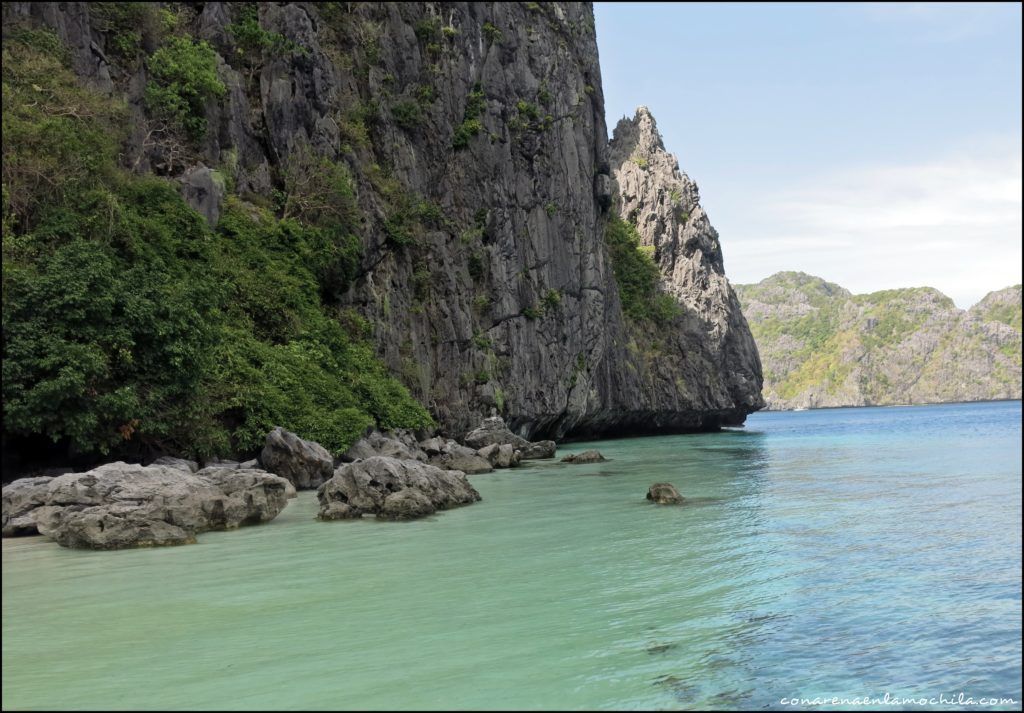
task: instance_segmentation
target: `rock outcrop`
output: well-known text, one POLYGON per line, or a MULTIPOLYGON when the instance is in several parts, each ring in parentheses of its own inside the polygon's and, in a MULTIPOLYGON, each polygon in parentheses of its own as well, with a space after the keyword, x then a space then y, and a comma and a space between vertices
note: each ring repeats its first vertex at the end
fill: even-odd
POLYGON ((298 489, 313 489, 318 487, 333 474, 333 460, 329 452, 317 443, 300 438, 295 434, 276 426, 267 436, 265 445, 260 455, 259 461, 263 468, 290 481, 298 489))
POLYGON ((446 470, 416 461, 376 456, 362 461, 346 464, 338 468, 333 477, 322 485, 316 493, 320 502, 319 518, 326 520, 357 518, 372 513, 384 519, 407 519, 431 514, 436 511, 480 501, 480 495, 469 483, 464 473, 452 470, 446 470))
POLYGON ((656 504, 671 505, 682 504, 685 500, 672 483, 655 483, 650 486, 646 498, 656 504))
POLYGON ((272 520, 287 504, 287 480, 263 471, 246 469, 208 468, 193 475, 168 466, 145 466, 116 462, 82 473, 73 473, 54 478, 48 485, 42 503, 31 512, 40 532, 66 547, 106 549, 194 543, 196 534, 211 530, 222 530, 272 520))
POLYGON ((910 288, 855 295, 838 285, 804 273, 782 272, 753 285, 737 285, 737 291, 759 345, 765 367, 765 396, 771 409, 907 404, 1022 398, 1021 286, 1017 286, 991 293, 969 310, 958 310, 950 298, 931 288, 910 288))
MULTIPOLYGON (((137 127, 124 151, 134 170, 173 178, 208 222, 216 221, 226 186, 236 199, 270 203, 288 170, 309 154, 344 166, 352 175, 362 221, 361 260, 353 280, 320 286, 323 294, 343 309, 355 309, 370 322, 378 355, 431 411, 445 436, 463 434, 492 410, 501 413, 513 434, 528 439, 706 430, 737 423, 762 405, 757 354, 724 276, 719 241, 697 201, 696 188, 665 154, 646 111, 620 125, 608 146, 593 10, 589 3, 257 3, 258 24, 275 41, 247 66, 232 30, 246 4, 210 2, 177 7, 180 32, 208 41, 217 55, 217 75, 226 90, 204 108, 207 130, 202 141, 171 158, 147 132, 146 72, 105 52, 116 40, 90 21, 91 3, 5 3, 4 19, 29 19, 54 28, 71 50, 71 60, 82 79, 126 99, 137 127), (624 316, 604 234, 610 210, 635 217, 645 243, 654 246, 667 290, 678 298, 686 313, 660 335, 624 316)), ((276 464, 273 448, 262 462, 300 487, 315 487, 326 477, 320 458, 294 471, 276 464)))
POLYGON ((758 351, 735 293, 725 275, 723 255, 719 237, 701 206, 697 184, 680 170, 675 156, 667 152, 651 112, 645 107, 638 107, 634 117, 619 120, 608 150, 618 188, 614 203, 620 217, 635 225, 641 245, 651 247, 662 278, 662 288, 677 299, 683 314, 672 326, 671 341, 685 357, 674 366, 680 381, 678 398, 700 413, 719 413, 721 423, 742 423, 746 414, 764 406, 761 396, 762 376, 758 351))

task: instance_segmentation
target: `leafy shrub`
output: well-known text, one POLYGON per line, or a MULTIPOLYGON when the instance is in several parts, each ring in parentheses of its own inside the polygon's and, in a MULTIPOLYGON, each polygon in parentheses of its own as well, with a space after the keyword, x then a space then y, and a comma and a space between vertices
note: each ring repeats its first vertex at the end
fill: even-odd
POLYGON ((465 148, 471 138, 482 131, 483 125, 479 118, 484 112, 486 105, 486 97, 481 85, 477 83, 467 97, 467 103, 462 124, 457 128, 453 138, 453 148, 458 149, 465 148))
POLYGON ((561 305, 561 295, 559 291, 554 289, 550 289, 545 292, 542 298, 541 302, 545 311, 554 311, 561 305))
MULTIPOLYGON (((66 46, 49 30, 22 30, 4 39, 2 70, 3 82, 2 151, 5 222, 8 218, 23 232, 31 230, 40 213, 63 203, 70 195, 94 185, 111 171, 126 126, 124 106, 81 88, 72 72, 63 63, 67 56, 66 46)), ((5 230, 4 243, 7 258, 8 236, 5 230)))
POLYGON ((482 31, 487 40, 491 44, 500 43, 502 39, 502 32, 492 23, 488 21, 482 25, 482 31))
POLYGON ((208 101, 225 95, 226 87, 216 76, 216 53, 206 41, 194 41, 187 37, 175 36, 153 54, 147 62, 151 79, 145 90, 146 107, 156 116, 164 119, 181 130, 191 139, 200 140, 206 132, 205 106, 208 101))
POLYGON ((265 54, 274 57, 292 54, 306 55, 309 51, 278 33, 265 30, 260 23, 257 4, 252 2, 237 3, 238 8, 236 21, 228 25, 226 29, 235 42, 235 54, 244 66, 253 70, 261 65, 265 54))

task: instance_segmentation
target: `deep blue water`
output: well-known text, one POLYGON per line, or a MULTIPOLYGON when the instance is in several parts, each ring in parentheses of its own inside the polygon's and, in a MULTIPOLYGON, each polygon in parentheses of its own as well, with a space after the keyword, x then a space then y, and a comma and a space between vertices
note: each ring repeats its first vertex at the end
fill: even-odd
POLYGON ((1017 701, 994 706, 903 705, 920 709, 1021 709, 1021 403, 1000 403, 756 413, 744 428, 714 434, 613 440, 562 447, 560 454, 596 446, 611 460, 594 466, 550 463, 471 477, 484 501, 413 523, 315 522, 315 497, 303 492, 272 524, 228 533, 208 533, 188 547, 117 552, 70 552, 40 538, 3 541, 3 708, 119 708, 794 709, 784 697, 1004 697, 1017 701), (655 507, 643 499, 649 483, 672 481, 689 500, 683 507, 655 507))

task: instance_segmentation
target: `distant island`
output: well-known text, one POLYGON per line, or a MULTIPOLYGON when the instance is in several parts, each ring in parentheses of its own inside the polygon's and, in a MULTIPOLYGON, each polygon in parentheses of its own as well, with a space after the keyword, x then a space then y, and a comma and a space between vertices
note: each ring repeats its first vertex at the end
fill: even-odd
POLYGON ((831 407, 1020 399, 1022 390, 1022 296, 1020 284, 990 293, 968 310, 958 309, 950 298, 930 287, 899 289, 856 295, 838 285, 801 272, 780 272, 758 283, 734 286, 757 344, 764 372, 764 397, 770 410, 831 407))

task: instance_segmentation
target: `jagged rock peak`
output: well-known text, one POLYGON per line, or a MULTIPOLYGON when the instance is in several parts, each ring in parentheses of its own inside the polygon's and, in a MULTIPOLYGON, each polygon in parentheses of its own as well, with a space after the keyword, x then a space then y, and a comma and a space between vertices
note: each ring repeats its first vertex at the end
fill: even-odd
POLYGON ((617 124, 613 133, 613 141, 623 146, 630 147, 632 154, 649 155, 657 151, 664 151, 665 147, 654 116, 646 106, 638 106, 633 118, 623 117, 617 124))
POLYGON ((733 399, 751 409, 760 407, 761 369, 756 347, 735 295, 726 277, 719 237, 702 207, 696 183, 680 170, 675 156, 667 152, 651 111, 642 105, 632 119, 619 120, 609 146, 609 157, 618 189, 612 205, 620 217, 634 225, 642 245, 652 247, 661 276, 663 289, 675 297, 687 316, 680 338, 692 353, 703 352, 709 363, 717 364, 733 399))

